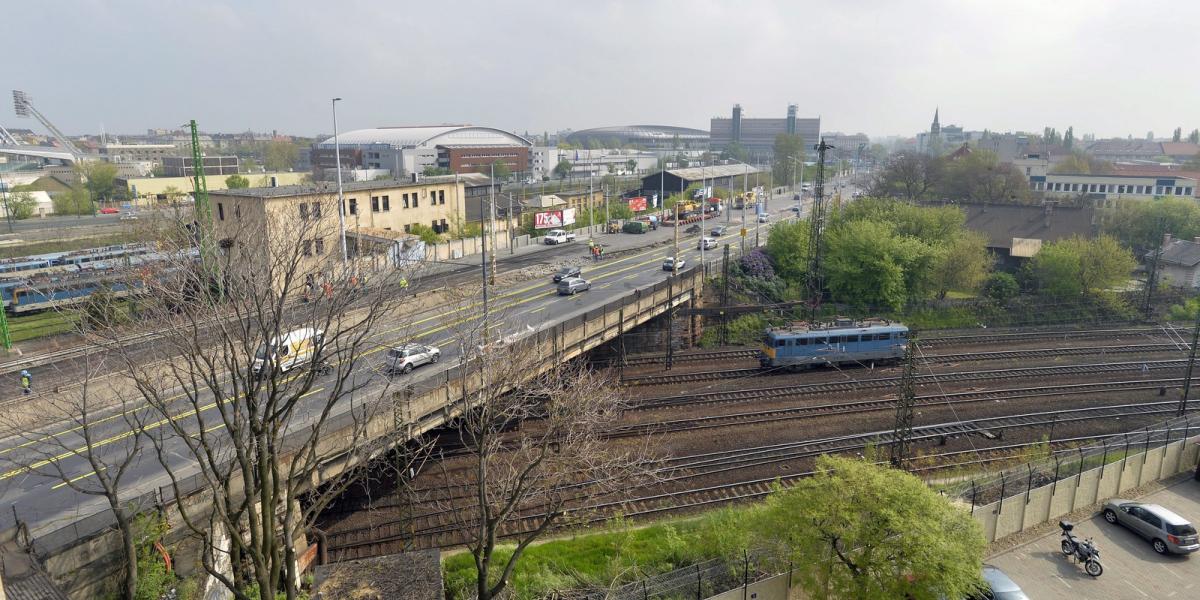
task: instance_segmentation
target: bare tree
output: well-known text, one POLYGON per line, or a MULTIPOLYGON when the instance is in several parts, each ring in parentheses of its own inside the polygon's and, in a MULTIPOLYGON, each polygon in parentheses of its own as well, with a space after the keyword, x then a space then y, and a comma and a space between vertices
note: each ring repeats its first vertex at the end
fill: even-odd
MULTIPOLYGON (((618 448, 603 439, 620 418, 625 402, 609 374, 595 371, 580 362, 564 363, 538 374, 540 364, 552 358, 535 350, 532 329, 504 315, 484 314, 482 319, 458 320, 449 327, 460 357, 464 381, 476 383, 462 398, 463 413, 458 425, 458 437, 466 452, 462 474, 439 502, 439 508, 452 516, 456 532, 474 558, 477 574, 475 595, 481 600, 490 600, 502 593, 526 548, 569 514, 586 512, 582 497, 597 498, 647 478, 655 471, 644 446, 618 448), (495 551, 506 533, 516 544, 508 558, 499 561, 495 551), (501 321, 507 328, 495 328, 501 321)), ((448 471, 443 473, 444 480, 451 481, 448 471)), ((469 302, 469 291, 460 301, 469 302)))
POLYGON ((907 152, 896 155, 876 176, 871 186, 870 195, 880 197, 900 197, 909 201, 920 200, 936 190, 941 184, 944 174, 944 160, 938 157, 918 153, 907 152))
POLYGON ((136 517, 143 508, 130 502, 135 494, 127 489, 127 477, 140 460, 143 438, 139 433, 144 427, 148 413, 119 390, 97 382, 97 376, 105 371, 107 366, 103 359, 86 358, 80 383, 57 392, 39 395, 34 406, 27 403, 5 409, 0 427, 4 437, 16 441, 0 459, 3 471, 7 475, 31 473, 58 483, 53 488, 67 487, 81 495, 104 497, 120 534, 124 572, 121 597, 132 600, 137 592, 138 574, 136 517), (47 427, 36 427, 35 423, 53 423, 47 427))
POLYGON ((238 598, 274 599, 277 589, 294 599, 298 594, 297 544, 323 507, 353 481, 353 467, 386 450, 391 442, 391 410, 388 379, 377 371, 388 341, 408 335, 398 311, 400 295, 393 292, 398 281, 413 276, 386 254, 371 256, 368 248, 356 248, 357 259, 340 261, 336 199, 325 196, 306 200, 302 209, 289 201, 279 206, 263 200, 224 198, 219 222, 200 231, 197 245, 190 236, 166 233, 160 239, 189 239, 189 246, 163 250, 166 257, 142 274, 140 314, 166 328, 156 349, 169 360, 151 364, 123 344, 118 331, 99 327, 89 334, 121 362, 122 370, 136 387, 138 396, 160 421, 146 436, 169 479, 173 498, 200 498, 205 501, 178 502, 175 509, 189 531, 203 543, 202 567, 238 598), (221 564, 227 556, 231 573, 221 564))

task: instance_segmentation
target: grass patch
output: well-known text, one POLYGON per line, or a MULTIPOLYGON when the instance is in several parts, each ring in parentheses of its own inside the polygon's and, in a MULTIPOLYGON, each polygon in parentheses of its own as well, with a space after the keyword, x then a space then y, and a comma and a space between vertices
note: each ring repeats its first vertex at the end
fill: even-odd
POLYGON ((76 311, 68 310, 63 311, 49 310, 44 312, 13 317, 8 319, 11 338, 14 343, 73 331, 77 327, 79 320, 79 315, 76 311))
MULTIPOLYGON (((515 598, 539 598, 555 591, 586 588, 602 588, 629 583, 650 576, 675 570, 714 558, 739 556, 747 541, 741 534, 740 522, 756 507, 721 509, 696 518, 666 521, 635 529, 619 519, 603 531, 550 541, 528 548, 519 561, 510 581, 509 590, 515 598)), ((473 558, 469 553, 459 553, 443 561, 444 582, 449 599, 472 597, 476 575, 473 558)), ((498 549, 494 563, 498 571, 511 554, 512 545, 498 549)))
POLYGON ((140 241, 136 236, 129 233, 112 234, 63 240, 56 240, 9 245, 0 247, 0 259, 20 257, 57 252, 65 252, 140 241))

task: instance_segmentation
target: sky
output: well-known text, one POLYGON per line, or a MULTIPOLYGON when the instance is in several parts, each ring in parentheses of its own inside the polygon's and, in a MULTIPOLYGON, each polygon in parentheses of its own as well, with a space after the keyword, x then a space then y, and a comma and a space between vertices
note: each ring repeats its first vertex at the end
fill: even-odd
MULTIPOLYGON (((741 103, 746 117, 784 117, 788 103, 797 103, 801 117, 821 116, 823 130, 909 136, 928 129, 935 107, 940 107, 942 123, 995 131, 1038 131, 1048 126, 1107 136, 1168 136, 1175 127, 1200 128, 1200 94, 1194 26, 1200 19, 1200 3, 1193 0, 1037 0, 645 1, 561 0, 550 1, 222 0, 60 0, 56 2, 3 1, 0 82, 31 94, 34 106, 66 133, 144 133, 147 128, 173 128, 194 117, 206 132, 268 131, 309 136, 333 131, 329 99, 338 96, 339 130, 396 125, 465 123, 534 132, 633 124, 674 125, 707 129, 711 116, 729 116, 732 104, 741 103)), ((16 118, 4 92, 0 124, 45 132, 38 122, 16 118)))

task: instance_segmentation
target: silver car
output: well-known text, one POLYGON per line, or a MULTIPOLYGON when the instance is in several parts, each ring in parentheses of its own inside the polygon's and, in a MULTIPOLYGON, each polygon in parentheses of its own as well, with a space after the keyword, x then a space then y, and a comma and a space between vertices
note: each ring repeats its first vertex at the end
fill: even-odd
POLYGON ((573 295, 581 291, 585 291, 590 289, 590 282, 580 277, 572 277, 561 280, 558 284, 556 292, 560 295, 573 295))
POLYGON ((1160 505, 1146 504, 1120 499, 1114 499, 1104 503, 1103 516, 1109 524, 1121 524, 1151 542, 1153 549, 1160 554, 1187 554, 1200 549, 1200 539, 1195 528, 1184 518, 1160 505))
POLYGON ((426 364, 438 363, 440 356, 440 351, 437 347, 418 344, 406 344, 406 345, 390 349, 387 355, 387 368, 391 372, 409 373, 416 367, 426 364))
POLYGON ((987 587, 971 597, 971 600, 1029 600, 1029 598, 1009 576, 999 569, 993 566, 985 564, 982 570, 982 577, 987 587))

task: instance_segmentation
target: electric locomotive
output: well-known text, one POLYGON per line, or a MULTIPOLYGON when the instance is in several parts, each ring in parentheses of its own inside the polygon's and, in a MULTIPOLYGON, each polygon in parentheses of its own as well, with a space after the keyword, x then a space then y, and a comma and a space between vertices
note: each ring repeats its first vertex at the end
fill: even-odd
POLYGON ((909 329, 901 324, 879 319, 871 319, 857 322, 849 319, 839 319, 831 323, 815 324, 803 322, 781 327, 769 328, 765 331, 759 357, 760 365, 765 368, 782 367, 799 369, 827 365, 833 366, 848 363, 870 364, 877 362, 897 361, 903 358, 907 348, 909 329))

